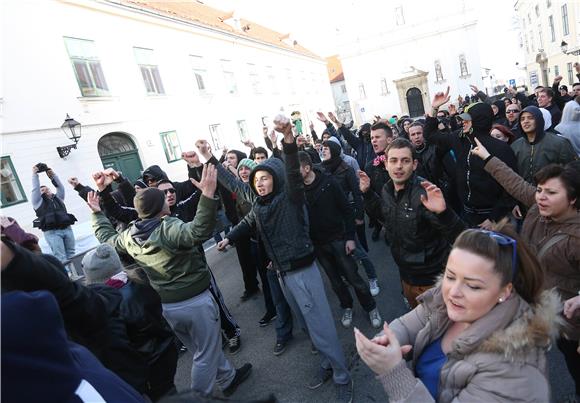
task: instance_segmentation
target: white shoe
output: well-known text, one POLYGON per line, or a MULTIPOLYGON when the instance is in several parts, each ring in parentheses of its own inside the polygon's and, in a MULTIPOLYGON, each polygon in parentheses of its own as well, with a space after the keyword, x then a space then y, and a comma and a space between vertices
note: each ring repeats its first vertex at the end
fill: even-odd
POLYGON ((346 308, 343 313, 343 315, 341 319, 341 324, 342 322, 343 327, 347 328, 351 327, 352 323, 353 314, 353 310, 350 308, 346 308))
POLYGON ((376 308, 369 312, 369 316, 372 326, 377 329, 381 327, 382 323, 382 319, 380 314, 378 310, 378 308, 376 308))
POLYGON ((380 290, 378 283, 378 279, 374 278, 376 279, 369 279, 369 284, 370 292, 373 297, 377 296, 379 294, 380 290))

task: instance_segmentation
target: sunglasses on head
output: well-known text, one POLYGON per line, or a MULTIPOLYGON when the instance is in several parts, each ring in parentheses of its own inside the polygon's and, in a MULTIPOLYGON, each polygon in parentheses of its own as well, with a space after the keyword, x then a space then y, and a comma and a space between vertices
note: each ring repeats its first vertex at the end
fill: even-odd
POLYGON ((487 235, 495 241, 498 245, 503 246, 512 246, 512 282, 515 278, 517 273, 517 244, 516 240, 512 238, 497 232, 485 230, 481 230, 479 231, 487 235))
POLYGON ((176 192, 174 188, 170 188, 163 190, 163 191, 166 196, 168 193, 171 194, 175 194, 175 192, 176 192))

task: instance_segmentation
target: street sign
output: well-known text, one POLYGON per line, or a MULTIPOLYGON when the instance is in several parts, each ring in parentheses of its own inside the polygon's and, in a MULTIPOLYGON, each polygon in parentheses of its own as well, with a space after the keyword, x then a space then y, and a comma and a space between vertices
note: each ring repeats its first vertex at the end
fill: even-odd
POLYGON ((534 88, 537 86, 538 86, 539 82, 538 78, 537 73, 536 71, 531 71, 530 74, 530 85, 533 89, 534 88))
POLYGON ((365 108, 363 106, 362 108, 361 106, 360 111, 364 113, 365 112, 365 108))
POLYGON ((512 87, 516 85, 516 80, 514 79, 510 79, 509 82, 509 86, 512 87))

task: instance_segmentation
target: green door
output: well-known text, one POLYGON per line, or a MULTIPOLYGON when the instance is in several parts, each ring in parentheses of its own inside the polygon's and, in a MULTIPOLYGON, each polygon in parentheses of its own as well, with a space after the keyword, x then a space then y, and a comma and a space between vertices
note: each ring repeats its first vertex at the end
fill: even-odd
POLYGON ((139 178, 143 169, 135 143, 131 139, 127 134, 119 132, 114 132, 106 135, 101 138, 98 143, 98 149, 104 168, 112 168, 118 171, 122 172, 123 176, 132 182, 139 178))
POLYGON ((112 168, 118 171, 122 172, 123 176, 131 182, 133 182, 141 176, 143 168, 137 151, 133 151, 131 152, 107 156, 102 158, 103 168, 112 168))

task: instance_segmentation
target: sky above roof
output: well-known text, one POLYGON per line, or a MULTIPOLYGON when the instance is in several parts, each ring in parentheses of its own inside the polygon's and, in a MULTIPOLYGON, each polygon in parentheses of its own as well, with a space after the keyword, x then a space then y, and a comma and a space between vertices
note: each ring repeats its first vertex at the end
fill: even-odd
MULTIPOLYGON (((228 11, 236 10, 240 17, 256 22, 281 33, 291 33, 293 38, 306 48, 323 57, 331 56, 338 53, 341 41, 345 41, 345 32, 365 36, 381 30, 380 16, 406 2, 397 0, 230 0, 200 0, 206 5, 228 11)), ((512 1, 500 0, 464 0, 467 5, 476 9, 478 18, 479 46, 482 67, 491 68, 496 77, 507 79, 516 78, 515 75, 523 76, 523 72, 515 69, 515 62, 523 63, 523 58, 519 54, 518 37, 513 25, 514 10, 512 1)), ((408 19, 422 10, 409 10, 404 18, 408 19)), ((446 1, 440 0, 441 6, 445 7, 446 1)))

